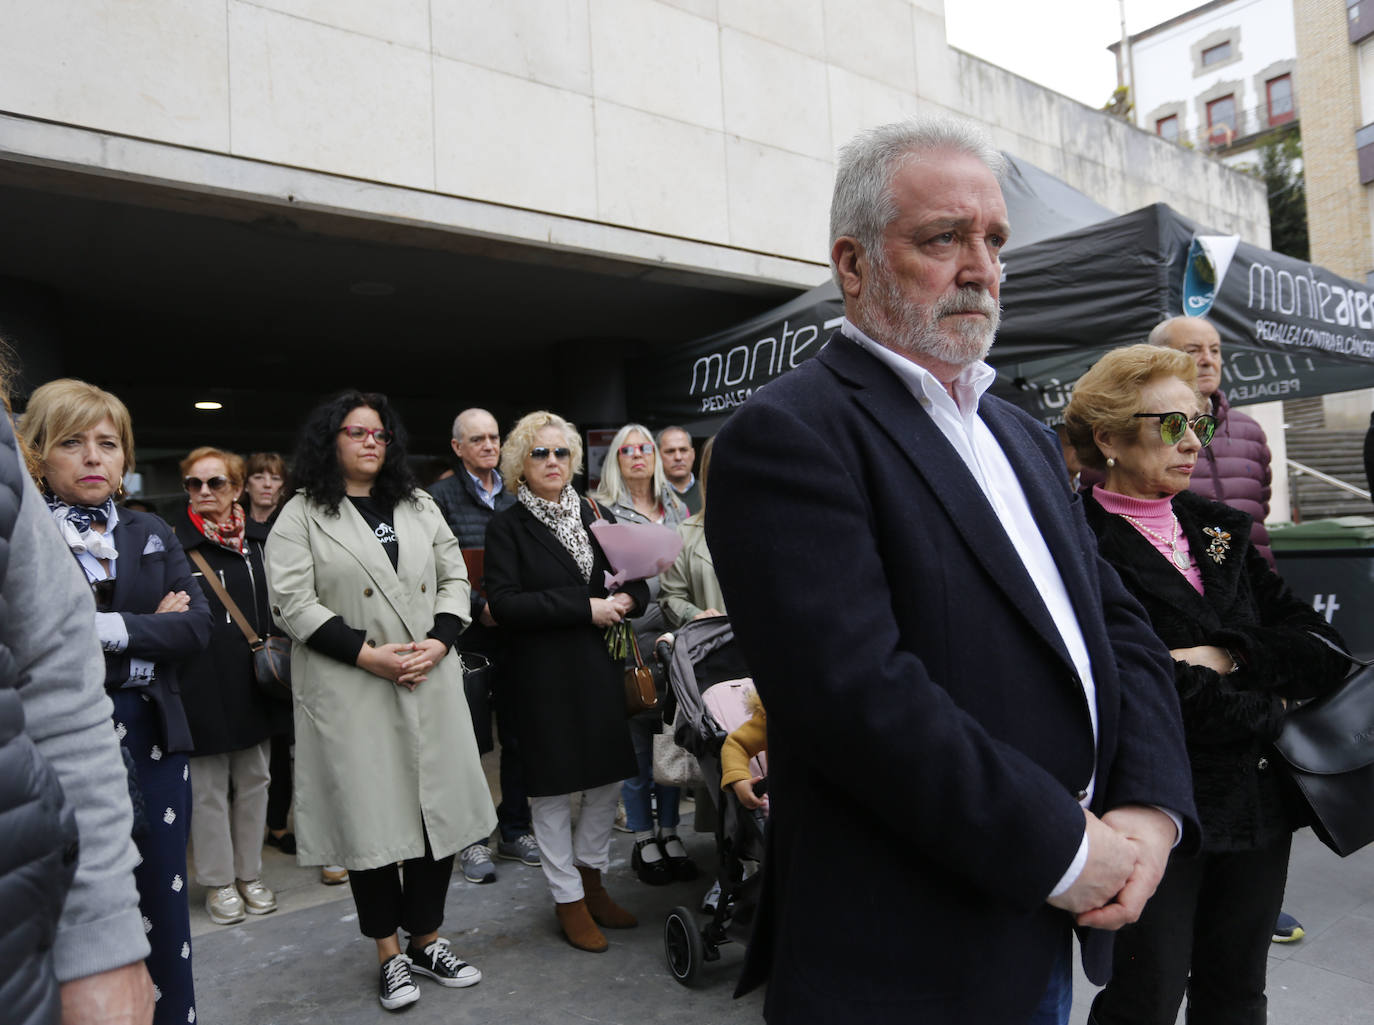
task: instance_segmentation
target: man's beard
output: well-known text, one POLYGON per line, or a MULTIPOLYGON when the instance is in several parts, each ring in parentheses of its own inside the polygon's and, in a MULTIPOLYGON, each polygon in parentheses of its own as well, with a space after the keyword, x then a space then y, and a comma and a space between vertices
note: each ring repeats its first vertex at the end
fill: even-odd
POLYGON ((954 294, 940 297, 928 307, 915 304, 902 294, 887 268, 875 266, 858 310, 865 323, 864 329, 876 340, 910 355, 923 355, 953 366, 965 367, 986 357, 993 343, 1000 320, 1000 304, 980 286, 963 286, 954 294), (983 322, 962 318, 952 321, 950 334, 945 334, 941 323, 946 314, 982 312, 987 319, 983 322))

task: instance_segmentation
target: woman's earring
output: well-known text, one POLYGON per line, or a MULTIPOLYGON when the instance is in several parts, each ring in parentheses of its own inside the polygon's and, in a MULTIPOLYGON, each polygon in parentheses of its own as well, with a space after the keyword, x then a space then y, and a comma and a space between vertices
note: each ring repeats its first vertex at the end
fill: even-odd
POLYGON ((118 499, 122 499, 125 494, 123 477, 121 477, 115 491, 115 497, 118 499))
POLYGON ((1112 457, 1108 457, 1106 461, 1106 467, 1109 469, 1114 468, 1116 464, 1116 460, 1112 457))

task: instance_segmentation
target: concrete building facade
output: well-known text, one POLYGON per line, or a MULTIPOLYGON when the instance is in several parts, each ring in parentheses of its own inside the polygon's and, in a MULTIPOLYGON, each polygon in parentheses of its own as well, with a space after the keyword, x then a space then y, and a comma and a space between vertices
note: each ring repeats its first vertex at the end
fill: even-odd
POLYGON ((126 396, 167 446, 208 422, 188 412, 187 349, 243 350, 256 381, 204 380, 228 401, 213 431, 223 444, 285 444, 304 400, 358 378, 412 397, 428 435, 440 434, 458 403, 482 398, 502 415, 548 403, 590 423, 612 421, 623 412, 623 353, 720 329, 826 278, 828 202, 836 149, 860 128, 914 113, 946 111, 984 121, 998 143, 1120 212, 1160 199, 1213 227, 1267 245, 1268 219, 1262 188, 1216 163, 947 46, 943 0, 520 0, 0 0, 0 226, 12 243, 0 257, 0 327, 18 346, 31 376, 84 372, 126 396), (137 359, 108 358, 111 337, 137 351, 137 359))

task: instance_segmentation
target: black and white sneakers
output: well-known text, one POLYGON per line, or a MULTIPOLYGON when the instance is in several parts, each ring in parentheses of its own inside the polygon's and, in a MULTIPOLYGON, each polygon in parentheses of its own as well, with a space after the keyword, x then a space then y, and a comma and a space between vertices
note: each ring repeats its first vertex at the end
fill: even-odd
POLYGON ((386 1010, 395 1011, 414 1003, 419 999, 419 991, 412 978, 410 962, 404 954, 398 954, 391 957, 380 966, 379 1001, 386 1010))
POLYGON ((404 954, 411 961, 411 972, 431 978, 444 986, 458 988, 471 986, 481 981, 482 975, 478 969, 455 956, 451 951, 447 940, 439 938, 421 950, 411 943, 404 954))

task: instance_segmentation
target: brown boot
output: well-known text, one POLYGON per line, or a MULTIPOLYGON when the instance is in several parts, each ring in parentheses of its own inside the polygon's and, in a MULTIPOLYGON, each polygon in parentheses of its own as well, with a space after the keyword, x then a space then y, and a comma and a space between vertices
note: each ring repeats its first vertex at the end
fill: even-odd
POLYGON ((577 869, 581 877, 584 889, 586 905, 593 919, 602 927, 619 929, 635 927, 638 923, 634 915, 614 902, 602 883, 600 870, 577 865, 577 869))
POLYGON ((556 903, 555 908, 559 923, 565 936, 570 944, 581 950, 600 953, 608 950, 608 943, 591 917, 585 899, 564 903, 556 903))

